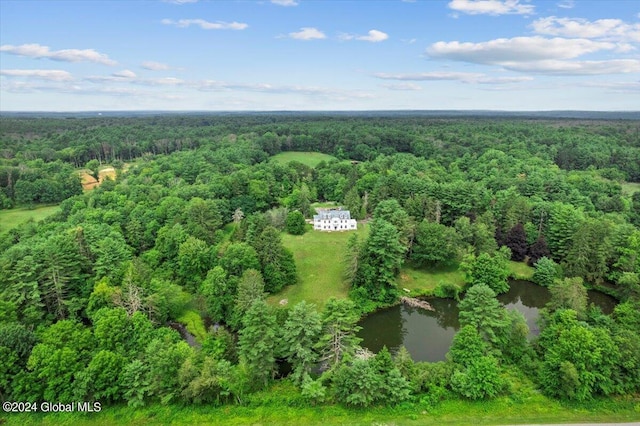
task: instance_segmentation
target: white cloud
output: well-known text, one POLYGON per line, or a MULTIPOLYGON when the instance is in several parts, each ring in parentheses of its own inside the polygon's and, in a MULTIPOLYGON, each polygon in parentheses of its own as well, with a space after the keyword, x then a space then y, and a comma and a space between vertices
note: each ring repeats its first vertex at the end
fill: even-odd
POLYGON ((533 5, 521 4, 519 0, 452 0, 448 3, 448 7, 453 10, 473 15, 482 14, 495 15, 493 16, 508 14, 519 14, 528 15, 533 13, 535 8, 533 5))
POLYGON ((13 69, 8 69, 4 70, 0 70, 0 75, 15 77, 20 77, 33 78, 50 81, 69 81, 73 79, 71 74, 69 72, 62 70, 35 70, 13 69))
POLYGON ((292 32, 288 34, 289 37, 295 39, 302 40, 325 39, 326 35, 321 31, 315 28, 311 27, 303 27, 297 32, 292 32))
POLYGON ((582 86, 589 87, 603 88, 615 93, 619 93, 628 94, 631 92, 640 92, 640 80, 635 82, 589 82, 581 84, 582 86))
POLYGON ((380 42, 388 39, 389 38, 388 34, 378 30, 373 29, 369 31, 367 35, 359 35, 361 36, 350 34, 343 34, 339 36, 343 40, 351 40, 353 39, 362 41, 375 42, 380 42))
POLYGON ((454 72, 427 72, 423 73, 401 74, 376 73, 373 76, 380 79, 404 81, 439 81, 446 80, 474 84, 504 84, 519 83, 533 80, 533 78, 525 76, 511 77, 492 77, 482 73, 454 72))
POLYGON ((144 61, 146 62, 142 62, 141 67, 145 69, 154 71, 169 70, 170 68, 168 65, 163 63, 151 61, 144 61))
POLYGON ((248 28, 248 24, 244 23, 235 22, 227 22, 221 21, 211 22, 201 19, 181 19, 177 21, 169 19, 164 19, 160 22, 165 25, 172 25, 181 28, 186 28, 192 25, 196 25, 205 30, 243 30, 248 28))
POLYGON ((401 83, 397 84, 387 84, 382 86, 390 90, 399 91, 421 91, 422 87, 420 85, 413 83, 401 83))
POLYGON ((290 6, 297 6, 298 4, 299 3, 295 0, 271 0, 271 3, 281 6, 289 7, 290 6))
POLYGON ((433 58, 438 58, 482 64, 501 64, 515 62, 531 62, 554 59, 570 59, 586 54, 604 50, 619 50, 629 46, 606 42, 602 42, 585 39, 545 38, 537 36, 533 37, 517 37, 509 39, 503 38, 478 43, 462 42, 436 42, 427 49, 427 54, 433 58))
POLYGON ((57 61, 72 62, 92 62, 112 66, 118 63, 112 60, 105 54, 100 53, 92 49, 66 49, 55 51, 51 51, 49 47, 38 44, 24 44, 19 46, 9 45, 4 45, 0 46, 0 51, 20 56, 24 56, 38 59, 45 58, 57 61))
POLYGON ((191 3, 195 3, 199 1, 197 0, 163 0, 164 2, 169 3, 180 5, 191 3))
POLYGON ((112 73, 112 76, 117 78, 132 79, 136 77, 136 74, 133 72, 129 70, 123 70, 118 72, 112 73))
POLYGON ((640 23, 632 24, 628 24, 619 19, 601 19, 594 21, 590 21, 578 18, 560 18, 552 16, 535 20, 531 26, 536 33, 541 34, 567 37, 590 38, 596 38, 608 40, 614 40, 640 42, 640 23))
POLYGON ((591 61, 574 61, 552 60, 546 60, 530 62, 522 62, 506 63, 501 65, 506 69, 522 72, 534 73, 552 75, 596 75, 609 74, 632 73, 640 73, 640 60, 632 59, 613 59, 615 60, 591 61))
POLYGON ((565 9, 571 9, 575 7, 575 1, 573 0, 562 0, 556 5, 559 7, 565 9))

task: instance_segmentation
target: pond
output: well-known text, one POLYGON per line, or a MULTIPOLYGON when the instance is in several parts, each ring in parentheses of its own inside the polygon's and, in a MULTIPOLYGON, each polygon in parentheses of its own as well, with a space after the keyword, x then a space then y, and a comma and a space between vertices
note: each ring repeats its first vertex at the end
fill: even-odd
MULTIPOLYGON (((435 311, 429 311, 400 305, 379 311, 364 318, 360 323, 362 329, 358 335, 363 339, 361 345, 376 353, 386 345, 392 352, 404 345, 415 361, 427 361, 434 362, 443 360, 459 327, 457 302, 452 299, 428 299, 435 311)), ((527 281, 512 280, 510 284, 510 291, 497 297, 508 309, 516 309, 525 316, 532 335, 537 335, 539 331, 536 323, 540 309, 551 299, 548 289, 527 281)), ((607 314, 612 312, 616 302, 611 296, 595 291, 589 291, 589 302, 598 306, 607 314)))

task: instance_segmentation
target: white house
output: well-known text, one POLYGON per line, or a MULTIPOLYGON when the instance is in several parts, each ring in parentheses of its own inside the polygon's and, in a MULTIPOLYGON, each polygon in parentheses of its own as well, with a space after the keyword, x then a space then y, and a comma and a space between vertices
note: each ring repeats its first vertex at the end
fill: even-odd
POLYGON ((351 219, 349 210, 334 209, 324 210, 318 210, 319 214, 313 216, 313 220, 314 230, 327 231, 338 231, 357 230, 357 222, 355 219, 351 219))

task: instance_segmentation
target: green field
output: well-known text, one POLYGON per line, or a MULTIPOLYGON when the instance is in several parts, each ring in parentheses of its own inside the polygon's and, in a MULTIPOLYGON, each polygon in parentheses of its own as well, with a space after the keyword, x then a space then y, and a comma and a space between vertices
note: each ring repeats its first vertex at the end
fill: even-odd
MULTIPOLYGON (((304 235, 298 236, 283 234, 283 245, 293 252, 299 278, 298 284, 287 287, 280 292, 269 297, 268 302, 274 305, 278 304, 280 300, 287 299, 289 305, 294 305, 303 300, 314 303, 321 308, 329 297, 346 298, 348 294, 348 287, 344 282, 343 272, 344 268, 343 260, 347 242, 353 232, 324 232, 309 230, 304 235)), ((397 282, 399 288, 409 289, 413 295, 431 295, 438 285, 444 283, 450 283, 462 288, 464 284, 463 272, 459 271, 457 265, 449 268, 426 269, 417 267, 409 262, 403 266, 397 282)), ((531 279, 534 269, 522 262, 516 262, 510 261, 509 266, 510 276, 519 279, 531 279)), ((367 225, 359 224, 358 233, 362 241, 368 231, 367 225)))
POLYGON ((228 405, 217 407, 210 405, 165 405, 155 404, 135 409, 124 406, 103 406, 100 413, 0 414, 0 424, 4 424, 3 415, 8 426, 48 425, 77 425, 106 426, 127 424, 140 425, 328 425, 409 425, 414 426, 430 424, 445 425, 470 425, 572 423, 610 423, 637 422, 640 418, 640 404, 637 399, 609 398, 596 400, 582 404, 569 404, 548 398, 533 390, 525 389, 512 396, 505 396, 486 401, 446 400, 434 406, 417 401, 405 403, 396 407, 371 407, 366 409, 348 408, 337 405, 325 405, 313 406, 301 399, 298 392, 292 389, 292 385, 285 382, 273 385, 271 389, 248 396, 244 405, 228 405))
POLYGON ((57 204, 52 206, 39 206, 33 209, 23 208, 15 208, 8 210, 0 210, 0 234, 1 234, 20 225, 32 219, 35 221, 41 220, 57 212, 60 208, 57 204))
POLYGON ((630 182, 625 182, 621 184, 622 190, 623 195, 631 195, 637 192, 640 192, 640 183, 630 182))
MULTIPOLYGON (((283 234, 283 245, 293 252, 299 278, 298 284, 287 287, 279 293, 269 297, 269 303, 277 304, 281 299, 288 299, 289 305, 293 305, 303 300, 314 303, 321 309, 329 297, 347 298, 348 288, 344 281, 343 273, 344 267, 343 260, 347 242, 349 238, 355 232, 324 232, 309 230, 304 235, 298 236, 283 234)), ((357 232, 362 241, 368 231, 368 225, 358 224, 357 232)))
POLYGON ((322 161, 329 161, 337 159, 330 155, 317 152, 307 152, 289 151, 280 153, 272 157, 272 159, 278 162, 283 163, 288 163, 294 161, 301 163, 313 168, 322 161))

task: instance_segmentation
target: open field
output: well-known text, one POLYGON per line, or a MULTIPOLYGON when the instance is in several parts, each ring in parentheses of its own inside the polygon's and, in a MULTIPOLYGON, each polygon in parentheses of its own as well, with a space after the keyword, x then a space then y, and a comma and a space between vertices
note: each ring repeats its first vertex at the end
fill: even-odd
MULTIPOLYGON (((289 305, 294 305, 303 300, 314 303, 321 309, 329 297, 347 298, 348 288, 344 283, 343 272, 344 268, 343 261, 347 240, 355 233, 351 231, 341 232, 324 232, 309 230, 303 235, 299 236, 283 234, 283 245, 293 252, 300 281, 295 285, 289 286, 268 299, 270 303, 276 304, 282 299, 288 299, 289 305)), ((368 225, 359 224, 356 232, 362 240, 368 232, 368 225)))
POLYGON ((282 163, 288 163, 294 161, 304 164, 310 167, 314 167, 322 161, 328 161, 335 160, 335 157, 330 155, 317 152, 307 152, 289 151, 280 153, 272 157, 273 160, 282 163))
POLYGON ((60 208, 57 204, 52 206, 39 206, 33 209, 23 208, 15 208, 8 210, 0 210, 0 234, 16 227, 21 224, 26 222, 31 219, 38 221, 43 219, 57 212, 60 208))
POLYGON ((637 192, 640 192, 640 183, 630 182, 625 182, 621 184, 622 190, 623 195, 631 195, 637 192))

